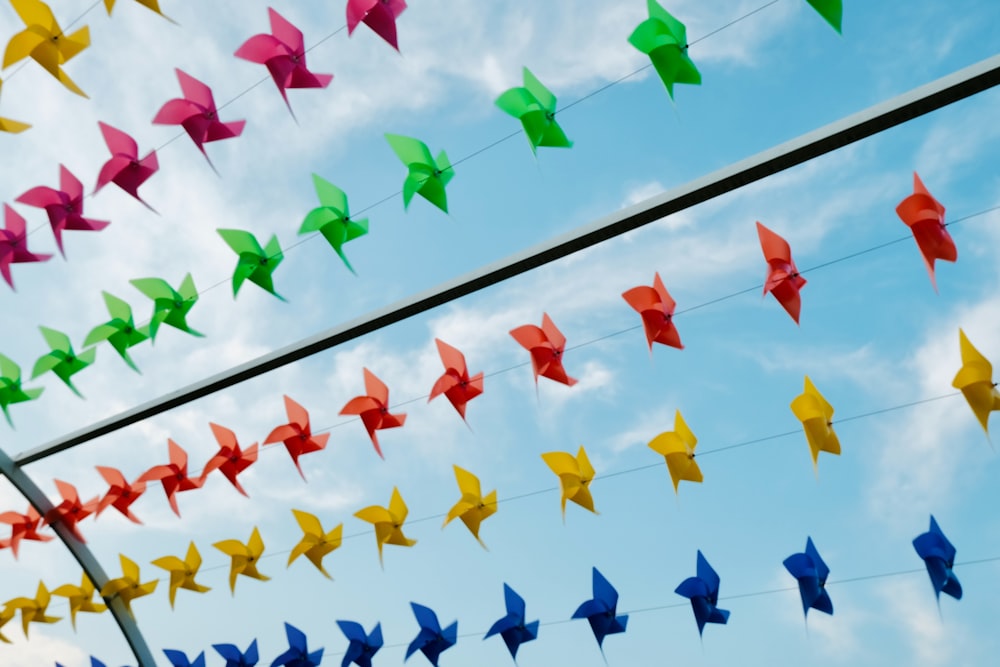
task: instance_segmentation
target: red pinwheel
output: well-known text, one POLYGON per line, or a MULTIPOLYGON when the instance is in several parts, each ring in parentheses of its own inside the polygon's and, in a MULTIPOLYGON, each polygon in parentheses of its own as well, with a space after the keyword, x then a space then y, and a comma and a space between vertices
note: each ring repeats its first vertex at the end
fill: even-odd
POLYGON ((188 457, 186 451, 171 439, 168 440, 170 463, 152 467, 140 476, 137 482, 160 481, 170 505, 176 516, 180 516, 175 494, 181 492, 196 489, 202 486, 202 480, 188 476, 188 457))
POLYGON ((57 479, 53 481, 64 500, 47 512, 44 518, 44 524, 51 525, 57 523, 62 523, 75 539, 81 542, 86 542, 76 526, 78 522, 91 515, 97 509, 99 497, 95 497, 86 503, 81 502, 77 489, 71 484, 57 479))
POLYGON ((242 472, 257 460, 258 452, 258 446, 255 442, 245 450, 241 450, 234 432, 229 429, 213 423, 209 424, 220 447, 219 451, 206 463, 199 481, 199 485, 203 485, 209 473, 218 469, 242 495, 248 496, 237 479, 238 474, 242 472))
POLYGON ((0 229, 0 273, 13 290, 14 286, 10 266, 15 263, 42 262, 51 258, 52 254, 35 253, 28 251, 27 244, 26 222, 17 212, 8 205, 4 204, 5 229, 0 229))
POLYGON ((99 190, 109 183, 113 183, 151 210, 157 212, 139 196, 138 189, 142 184, 158 171, 159 167, 155 149, 142 158, 138 158, 138 144, 132 137, 124 132, 102 122, 98 122, 107 147, 111 153, 111 157, 100 169, 95 192, 99 190))
POLYGON ((66 230, 87 231, 99 231, 108 226, 110 222, 83 217, 83 185, 65 166, 60 165, 60 190, 44 186, 38 186, 27 191, 18 197, 16 201, 27 205, 45 209, 60 253, 65 257, 61 234, 66 230))
POLYGON ((407 7, 405 0, 348 0, 346 10, 348 32, 350 36, 360 22, 366 23, 370 28, 398 51, 396 20, 407 7))
POLYGON ((464 355, 457 349, 438 339, 434 339, 446 372, 435 382, 427 402, 442 394, 444 394, 465 421, 466 403, 483 393, 483 386, 484 374, 481 372, 470 378, 464 355))
POLYGON ((129 484, 122 473, 113 467, 96 466, 99 473, 109 485, 108 491, 99 502, 96 511, 98 517, 107 507, 112 506, 130 520, 136 523, 143 523, 130 511, 130 505, 138 499, 146 490, 146 482, 138 478, 134 483, 129 484))
POLYGON ((376 434, 376 430, 399 427, 405 423, 406 414, 390 414, 389 409, 388 388, 383 382, 366 368, 363 368, 366 395, 354 397, 340 411, 340 415, 357 415, 361 417, 375 449, 379 456, 384 459, 376 434))
POLYGON ((283 442, 297 469, 304 480, 305 478, 298 459, 301 455, 322 450, 326 445, 331 434, 327 433, 312 435, 308 412, 302 406, 286 395, 284 401, 289 423, 275 428, 265 439, 264 444, 283 442))
POLYGON ((303 33, 273 9, 268 8, 272 34, 260 34, 252 36, 235 52, 235 56, 255 63, 265 65, 270 73, 293 117, 286 90, 290 88, 326 88, 333 79, 332 74, 316 74, 307 69, 303 33))
POLYGON ((42 517, 33 506, 29 506, 25 514, 21 514, 11 511, 0 513, 0 523, 6 523, 11 525, 11 535, 9 539, 9 543, 16 559, 17 557, 21 540, 46 541, 52 540, 54 536, 37 533, 42 523, 42 517))
POLYGON ((903 200, 896 208, 897 214, 910 229, 913 234, 924 261, 934 288, 937 292, 934 262, 938 259, 955 263, 957 259, 957 248, 944 223, 945 207, 929 193, 916 172, 914 172, 914 193, 903 200))
POLYGON ((562 364, 562 357, 565 347, 566 339, 547 314, 543 313, 542 328, 531 324, 518 327, 510 331, 510 335, 523 347, 530 352, 536 385, 539 375, 570 386, 576 384, 577 380, 568 376, 562 364))
POLYGON ((764 257, 768 264, 768 272, 763 292, 765 296, 769 291, 798 325, 801 305, 799 290, 808 282, 799 274, 791 255, 790 247, 786 240, 757 221, 756 226, 764 257))
POLYGON ((641 315, 644 329, 650 351, 654 342, 680 349, 684 348, 672 319, 677 305, 666 289, 657 271, 654 275, 653 287, 643 285, 632 288, 621 294, 626 302, 641 315))

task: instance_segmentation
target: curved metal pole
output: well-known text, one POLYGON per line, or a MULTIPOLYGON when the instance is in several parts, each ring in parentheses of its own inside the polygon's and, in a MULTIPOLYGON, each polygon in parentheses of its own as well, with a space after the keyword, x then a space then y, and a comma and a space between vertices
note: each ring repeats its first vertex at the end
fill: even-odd
MULTIPOLYGON (((155 662, 147 644, 133 617, 119 597, 105 598, 108 607, 138 661, 138 667, 155 667, 155 662)), ((0 448, 0 470, 39 513, 44 516, 53 506, 31 477, 0 448)), ((99 591, 108 580, 107 575, 89 548, 71 535, 62 524, 57 522, 51 525, 57 535, 99 591)))

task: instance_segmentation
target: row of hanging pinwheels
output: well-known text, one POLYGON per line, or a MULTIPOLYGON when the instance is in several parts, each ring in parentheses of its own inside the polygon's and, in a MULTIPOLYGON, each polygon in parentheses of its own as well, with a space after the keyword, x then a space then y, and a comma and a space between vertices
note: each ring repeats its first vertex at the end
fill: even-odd
MULTIPOLYGON (((923 560, 937 600, 942 593, 960 600, 964 591, 953 569, 957 551, 931 515, 929 529, 911 541, 918 556, 923 560)), ((830 570, 809 536, 804 551, 785 557, 783 565, 797 583, 804 615, 813 609, 833 616, 834 607, 826 586, 830 570)), ((700 636, 708 623, 727 624, 731 611, 718 607, 721 578, 699 549, 696 559, 696 574, 681 581, 674 593, 689 600, 700 636)), ((600 650, 607 635, 625 633, 629 614, 618 614, 619 593, 595 566, 592 573, 592 598, 580 604, 570 618, 588 620, 600 650)), ((525 600, 505 582, 504 593, 506 612, 485 634, 484 640, 499 634, 515 662, 520 645, 537 639, 540 621, 527 621, 525 600)), ((435 612, 428 607, 410 602, 420 630, 407 648, 406 659, 419 650, 437 667, 440 654, 457 643, 457 621, 442 629, 435 612)), ((337 621, 349 642, 342 665, 371 666, 371 659, 383 644, 380 622, 368 633, 354 621, 337 621)), ((151 594, 157 587, 158 579, 142 583, 138 565, 120 554, 123 576, 108 581, 99 592, 108 601, 117 595, 132 614, 131 600, 151 594)), ((23 629, 26 637, 31 623, 55 623, 62 619, 48 616, 50 594, 42 581, 34 598, 21 597, 8 600, 0 613, 0 628, 20 610, 23 629)), ((170 600, 172 605, 178 588, 200 593, 211 590, 195 580, 202 561, 192 542, 185 560, 170 555, 152 562, 170 572, 170 600)), ((108 606, 94 600, 95 587, 84 573, 80 587, 69 583, 51 592, 68 599, 73 627, 79 612, 102 613, 108 606)), ((215 545, 232 555, 231 588, 239 574, 267 580, 256 568, 263 545, 255 528, 249 544, 260 543, 259 551, 247 550, 238 555, 226 543, 245 549, 249 546, 231 539, 215 545)), ((323 649, 309 653, 302 633, 287 625, 290 645, 301 662, 282 662, 280 656, 271 665, 320 665, 323 649)), ((292 553, 289 563, 304 552, 321 569, 317 559, 339 545, 339 533, 333 543, 303 541, 292 553)), ((231 645, 216 648, 229 665, 256 664, 257 652, 255 640, 245 653, 231 645)), ((204 666, 204 652, 192 660, 180 651, 166 650, 167 657, 175 667, 204 666)))

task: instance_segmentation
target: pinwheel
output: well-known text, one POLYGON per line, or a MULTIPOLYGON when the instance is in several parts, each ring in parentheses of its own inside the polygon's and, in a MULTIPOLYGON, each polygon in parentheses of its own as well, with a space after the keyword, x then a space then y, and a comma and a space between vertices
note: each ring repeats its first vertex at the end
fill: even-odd
POLYGON ((695 460, 695 449, 697 445, 697 439, 684 420, 679 410, 675 412, 674 431, 665 432, 658 435, 648 443, 648 447, 664 457, 676 494, 678 490, 679 482, 683 480, 700 483, 704 480, 699 467, 695 460))
POLYGON ((962 364, 951 385, 961 391, 984 431, 989 438, 988 423, 991 411, 1000 411, 1000 392, 993 380, 992 364, 972 344, 960 328, 959 334, 962 364))
POLYGON ((203 481, 197 478, 188 477, 188 457, 186 451, 175 442, 168 438, 169 463, 152 467, 140 476, 137 482, 160 481, 171 508, 178 517, 180 516, 176 498, 177 493, 188 491, 201 488, 203 481))
POLYGON ((398 489, 394 487, 388 508, 374 505, 356 512, 354 516, 362 520, 373 524, 378 548, 380 563, 384 568, 383 555, 383 545, 390 544, 407 547, 411 547, 416 544, 416 540, 407 538, 402 531, 403 525, 408 514, 408 509, 398 489))
POLYGON ((257 641, 255 638, 244 653, 238 647, 232 644, 213 644, 212 647, 222 658, 226 660, 224 667, 253 667, 258 663, 259 659, 257 641))
POLYGON ((829 23, 840 35, 842 28, 843 0, 806 0, 828 24, 829 23))
MULTIPOLYGON (((32 126, 26 123, 6 118, 0 117, 0 132, 4 132, 14 134, 18 134, 28 129, 32 126)), ((2 90, 3 81, 0 79, 0 90, 2 90)))
POLYGON ((140 372, 128 352, 129 349, 148 339, 148 327, 136 327, 131 308, 128 303, 107 292, 102 291, 105 304, 112 319, 105 323, 94 327, 88 334, 84 341, 84 347, 90 347, 102 341, 107 341, 127 364, 136 372, 140 372))
POLYGON ((3 69, 28 57, 33 59, 68 89, 81 96, 88 97, 60 67, 73 58, 90 45, 89 27, 85 26, 67 35, 59 25, 48 5, 40 0, 11 0, 11 4, 25 25, 25 29, 13 36, 8 43, 3 57, 3 69))
POLYGON ((95 586, 87 574, 82 573, 80 587, 72 584, 65 584, 54 589, 50 592, 54 595, 67 598, 70 609, 72 627, 76 630, 76 616, 78 612, 101 613, 107 610, 107 605, 94 601, 95 586))
POLYGON ((523 67, 524 86, 511 88, 500 95, 495 102, 500 109, 521 121, 525 133, 534 154, 539 146, 571 148, 573 144, 555 119, 557 99, 533 74, 528 68, 523 67))
POLYGON ((233 431, 214 423, 209 423, 210 427, 220 447, 219 451, 206 463, 199 480, 200 485, 203 485, 208 475, 218 469, 234 487, 239 492, 245 496, 249 496, 238 481, 237 476, 258 460, 258 444, 254 443, 242 451, 233 431))
POLYGON ((0 639, 3 643, 12 644, 11 640, 4 635, 2 631, 3 627, 12 620, 16 614, 16 610, 5 607, 1 607, 0 610, 0 639))
POLYGON ((170 576, 169 585, 169 600, 172 610, 174 607, 177 590, 181 588, 199 593, 208 592, 211 588, 200 584, 195 581, 202 562, 201 556, 193 540, 189 545, 184 559, 170 555, 153 560, 151 564, 168 572, 170 576))
POLYGON ((295 627, 285 622, 286 635, 289 643, 289 648, 271 662, 271 667, 319 667, 324 651, 323 647, 310 653, 308 649, 306 635, 295 627))
POLYGON ((265 549, 264 543, 256 526, 254 527, 248 542, 245 544, 235 539, 223 540, 212 545, 231 558, 229 581, 232 594, 235 595, 235 588, 237 577, 241 575, 260 580, 266 581, 271 578, 262 574, 257 569, 257 564, 265 549))
POLYGON ((45 542, 54 539, 52 535, 37 532, 42 526, 42 517, 34 507, 29 505, 24 515, 11 511, 0 513, 0 523, 5 523, 11 525, 11 534, 9 540, 9 545, 15 557, 19 556, 19 546, 21 541, 25 540, 45 542))
POLYGON ((538 377, 542 376, 569 386, 576 384, 577 380, 568 376, 562 364, 562 356, 565 349, 566 339, 547 314, 543 312, 542 327, 530 324, 520 326, 510 331, 510 335, 523 347, 530 352, 535 381, 537 386, 538 377))
POLYGON ((206 667, 205 657, 205 653, 201 652, 194 660, 189 659, 185 653, 181 651, 172 649, 163 649, 163 652, 173 667, 206 667))
POLYGON ((941 530, 933 515, 930 516, 930 531, 921 534, 913 540, 913 545, 919 557, 923 559, 937 599, 940 605, 940 596, 942 592, 958 600, 962 599, 962 588, 957 576, 953 573, 954 561, 957 551, 941 530))
POLYGON ((790 245, 782 237, 758 222, 756 224, 763 255, 768 264, 768 272, 763 291, 764 295, 771 293, 798 325, 801 306, 800 291, 807 281, 799 274, 791 255, 790 245))
MULTIPOLYGON (((133 0, 137 3, 160 15, 162 17, 171 22, 176 24, 176 22, 172 19, 163 14, 159 6, 159 0, 133 0)), ((105 6, 108 14, 110 17, 117 0, 103 0, 105 6)))
POLYGON ((594 566, 592 580, 593 598, 581 604, 573 614, 572 619, 587 619, 603 655, 603 641, 608 634, 625 633, 629 615, 617 615, 618 594, 616 590, 604 576, 594 566))
POLYGON ((435 383, 428 398, 429 402, 443 393, 452 405, 464 420, 466 416, 466 406, 469 401, 483 393, 483 384, 484 376, 482 372, 470 377, 464 355, 459 350, 436 338, 435 342, 445 370, 435 383))
POLYGON ((312 173, 313 183, 320 205, 308 213, 298 231, 299 235, 315 232, 321 233, 350 271, 356 273, 344 253, 343 244, 369 233, 369 223, 367 218, 355 219, 351 218, 346 194, 341 189, 314 173, 312 173))
POLYGON ((65 257, 62 235, 66 230, 83 231, 99 231, 107 227, 110 223, 106 221, 83 217, 83 185, 65 166, 60 164, 60 189, 43 186, 33 188, 21 194, 15 201, 45 210, 60 253, 65 257))
POLYGON ((458 621, 454 622, 446 628, 442 629, 435 612, 429 608, 411 601, 411 607, 420 627, 419 633, 408 646, 404 661, 419 650, 429 661, 433 666, 437 667, 440 654, 457 643, 457 635, 458 621))
POLYGON ((398 46, 396 20, 407 7, 405 0, 347 0, 346 10, 348 34, 350 36, 360 22, 364 22, 378 35, 398 51, 398 46))
POLYGON ((19 403, 39 399, 45 388, 22 388, 21 370, 19 365, 4 355, 0 354, 0 407, 9 425, 14 427, 9 412, 9 406, 19 403))
POLYGON ((205 335, 190 328, 186 320, 186 316, 198 299, 198 293, 190 273, 188 272, 176 291, 164 280, 159 278, 148 278, 134 279, 129 282, 154 302, 154 310, 148 326, 150 339, 154 341, 160 325, 165 324, 195 336, 201 337, 205 335))
POLYGON ((494 623, 484 637, 484 639, 499 634, 502 638, 512 658, 516 661, 517 652, 521 644, 536 640, 540 621, 526 622, 526 607, 524 599, 519 595, 508 585, 504 582, 504 593, 506 609, 506 615, 494 623))
POLYGON ((154 592, 160 580, 155 579, 141 584, 140 569, 136 563, 120 553, 120 561, 122 569, 122 577, 111 579, 105 583, 100 592, 102 597, 109 599, 115 596, 120 598, 128 611, 132 615, 131 602, 135 599, 148 595, 154 592))
POLYGON ((456 518, 460 518, 462 521, 484 549, 487 547, 479 537, 479 529, 482 521, 494 514, 497 509, 497 495, 495 490, 483 497, 479 478, 473 474, 454 464, 454 472, 459 489, 462 495, 460 500, 453 506, 446 516, 443 527, 456 518))
POLYGON ((131 521, 139 524, 143 523, 131 512, 130 505, 138 499, 146 490, 146 482, 140 478, 129 484, 122 473, 113 467, 96 466, 96 469, 109 486, 108 490, 98 504, 94 515, 98 516, 109 506, 113 507, 131 521))
POLYGON ((26 220, 8 205, 4 203, 4 215, 5 227, 0 230, 0 274, 13 290, 14 285, 10 267, 11 264, 20 263, 44 262, 51 258, 52 254, 42 253, 35 253, 28 250, 27 242, 26 220))
POLYGON ((937 291, 935 272, 935 259, 952 262, 957 261, 957 248, 945 225, 945 207, 928 192, 918 175, 913 173, 914 192, 903 200, 896 208, 897 215, 910 228, 920 251, 935 291, 937 291))
POLYGON ((377 454, 384 459, 376 433, 377 430, 400 427, 405 423, 406 414, 393 414, 389 412, 389 391, 387 386, 376 376, 366 368, 363 369, 366 394, 352 398, 340 411, 339 415, 359 415, 368 433, 377 454))
POLYGON ((673 317, 676 306, 675 302, 667 291, 658 272, 654 274, 653 287, 643 285, 634 287, 621 294, 625 301, 640 314, 650 353, 654 342, 680 349, 684 348, 673 321, 673 317))
POLYGON ((301 510, 292 509, 292 512, 304 535, 290 553, 288 561, 289 566, 300 556, 305 555, 322 574, 329 579, 333 579, 323 566, 323 558, 341 546, 343 525, 339 524, 330 531, 324 531, 320 520, 314 515, 301 510))
POLYGON ((699 550, 697 554, 697 576, 685 579, 674 591, 679 595, 689 599, 691 604, 700 636, 706 623, 727 624, 730 612, 717 607, 720 583, 720 578, 699 550))
POLYGON ((674 84, 685 84, 700 85, 702 81, 700 73, 689 56, 685 25, 675 18, 654 0, 647 0, 649 18, 638 25, 628 39, 629 43, 644 54, 648 55, 656 71, 667 90, 670 97, 674 100, 674 84))
POLYGON ((50 594, 44 583, 39 581, 35 598, 25 597, 13 598, 5 602, 4 608, 13 611, 19 610, 21 614, 22 628, 26 637, 28 636, 30 623, 37 623, 52 624, 58 622, 62 617, 47 616, 47 608, 50 601, 50 594))
POLYGON ((76 539, 81 542, 86 542, 77 526, 78 522, 90 516, 98 507, 99 497, 95 497, 87 502, 82 502, 74 485, 55 478, 54 483, 63 500, 45 514, 44 523, 48 525, 60 524, 76 539))
POLYGON ((254 235, 247 231, 235 229, 218 229, 217 231, 226 243, 239 257, 232 277, 233 293, 235 297, 244 281, 248 280, 283 301, 287 300, 275 292, 272 275, 275 270, 283 260, 283 255, 277 235, 273 235, 263 248, 254 235))
POLYGON ((92 364, 96 357, 96 348, 87 349, 78 354, 74 350, 68 336, 56 330, 41 326, 39 328, 43 337, 50 348, 50 352, 36 359, 32 372, 32 379, 36 378, 45 373, 52 372, 70 388, 81 399, 82 395, 73 384, 70 378, 92 364))
POLYGON ((273 443, 282 442, 286 448, 301 477, 305 480, 299 461, 301 455, 325 449, 330 433, 312 434, 308 413, 302 406, 286 395, 284 401, 289 423, 275 428, 271 432, 264 441, 264 445, 273 443))
POLYGON ((805 552, 793 554, 784 560, 783 564, 789 573, 797 579, 804 614, 807 615, 810 608, 832 615, 833 611, 833 605, 825 586, 829 573, 829 569, 818 553, 810 537, 807 537, 805 552))
POLYGON ((441 151, 435 160, 426 144, 414 138, 393 134, 385 134, 386 139, 398 157, 409 170, 403 186, 404 209, 407 209, 414 195, 419 194, 432 204, 446 213, 448 213, 446 187, 455 174, 445 150, 441 151))
POLYGON ((138 144, 129 134, 102 122, 98 123, 111 156, 101 168, 98 177, 95 192, 99 191, 109 183, 113 183, 155 213, 154 209, 139 196, 138 188, 157 172, 159 167, 155 149, 142 158, 138 157, 138 144))
POLYGON ((840 455, 841 449, 838 437, 832 427, 833 408, 818 391, 812 383, 808 376, 804 378, 804 392, 795 398, 791 404, 792 411, 802 424, 810 449, 814 470, 818 472, 818 454, 822 451, 836 455, 840 455))
POLYGON ((376 624, 371 633, 366 634, 362 625, 356 622, 343 620, 337 620, 337 624, 350 643, 344 654, 341 667, 347 667, 352 663, 362 667, 372 667, 372 659, 383 645, 383 639, 380 622, 376 624))
POLYGON ((548 467, 560 478, 561 494, 561 505, 563 518, 565 522, 565 513, 566 501, 569 500, 596 514, 589 486, 595 476, 595 472, 587 456, 585 449, 581 446, 576 457, 566 452, 549 452, 541 455, 548 467))

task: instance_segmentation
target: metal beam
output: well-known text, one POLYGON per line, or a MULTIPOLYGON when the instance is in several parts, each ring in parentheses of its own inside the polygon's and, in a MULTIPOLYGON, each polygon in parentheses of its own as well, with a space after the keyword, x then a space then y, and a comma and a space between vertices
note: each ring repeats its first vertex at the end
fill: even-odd
POLYGON ((1000 84, 1000 54, 801 136, 636 205, 611 214, 578 229, 399 302, 193 384, 25 452, 16 459, 19 465, 29 464, 230 387, 432 309, 696 205, 901 124, 1000 84))
MULTIPOLYGON (((105 598, 108 607, 138 661, 138 667, 155 667, 156 663, 135 620, 120 598, 116 596, 112 598, 105 598)), ((0 470, 37 511, 43 516, 54 507, 31 478, 0 448, 0 470)), ((57 522, 51 525, 57 535, 99 591, 108 580, 107 575, 89 548, 72 536, 62 523, 57 522)))

